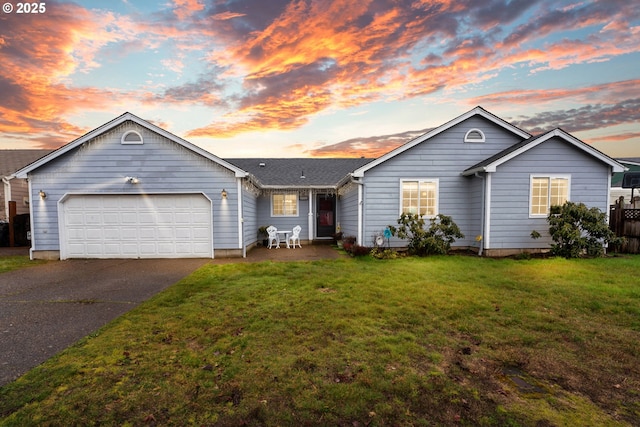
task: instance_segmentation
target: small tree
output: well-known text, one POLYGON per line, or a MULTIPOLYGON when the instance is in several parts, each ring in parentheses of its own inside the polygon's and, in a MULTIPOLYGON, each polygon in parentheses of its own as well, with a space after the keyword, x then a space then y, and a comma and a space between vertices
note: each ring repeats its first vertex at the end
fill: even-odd
POLYGON ((568 258, 576 258, 585 253, 589 256, 595 257, 604 255, 604 244, 611 244, 616 245, 621 243, 622 239, 615 236, 614 232, 609 228, 606 215, 595 207, 589 208, 582 203, 567 202, 560 206, 552 206, 547 220, 550 226, 549 230, 552 238, 555 243, 551 245, 551 254, 568 258))
POLYGON ((426 222, 422 215, 403 213, 397 221, 399 227, 389 226, 392 235, 404 239, 409 239, 408 248, 409 253, 416 255, 422 256, 434 254, 446 254, 450 248, 455 239, 465 237, 450 216, 440 214, 433 218, 429 218, 429 227, 425 228, 426 222))

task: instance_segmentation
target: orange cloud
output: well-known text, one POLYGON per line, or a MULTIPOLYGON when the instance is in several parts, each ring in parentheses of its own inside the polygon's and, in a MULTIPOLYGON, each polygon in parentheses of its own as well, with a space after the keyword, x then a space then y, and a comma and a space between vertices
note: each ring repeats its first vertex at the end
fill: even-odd
POLYGON ((195 13, 199 12, 205 9, 205 6, 198 0, 173 0, 174 6, 175 4, 174 12, 178 19, 182 20, 186 19, 195 13))
POLYGON ((313 157, 354 157, 377 158, 407 142, 429 131, 430 129, 415 131, 411 131, 390 135, 377 136, 351 139, 334 144, 327 145, 316 149, 307 150, 306 153, 313 157))
POLYGON ((576 102, 588 103, 595 99, 602 103, 612 103, 627 97, 640 97, 640 79, 636 79, 570 89, 555 89, 510 91, 500 92, 471 99, 469 103, 473 105, 483 105, 487 106, 496 105, 516 104, 523 105, 535 105, 562 100, 570 100, 576 102))
MULTIPOLYGON (((45 20, 34 15, 16 19, 0 15, 0 93, 4 94, 0 106, 0 132, 16 135, 32 132, 35 138, 53 134, 65 138, 78 129, 66 121, 69 114, 79 111, 100 111, 117 100, 123 105, 202 105, 215 109, 218 120, 190 131, 187 136, 227 138, 244 132, 299 128, 317 113, 331 109, 344 109, 372 102, 406 99, 447 90, 461 91, 490 79, 506 69, 520 67, 538 72, 565 68, 573 64, 607 61, 614 56, 637 52, 638 27, 632 27, 634 8, 631 1, 613 9, 602 2, 578 2, 560 10, 547 10, 535 2, 515 1, 507 9, 502 2, 477 3, 442 0, 291 1, 284 5, 255 0, 206 3, 201 0, 174 0, 163 13, 132 17, 66 4, 51 3, 45 20), (76 73, 91 73, 109 59, 134 52, 161 48, 171 48, 171 56, 159 60, 166 70, 187 75, 189 55, 201 50, 202 73, 188 82, 166 87, 152 82, 129 91, 74 86, 70 79, 76 73), (580 40, 561 39, 542 45, 544 37, 571 29, 599 28, 580 40)), ((571 97, 589 101, 588 89, 567 91, 555 88, 544 92, 506 92, 475 99, 473 104, 542 102, 571 97)), ((590 88, 611 99, 637 92, 637 79, 617 86, 590 88)), ((388 142, 351 142, 346 150, 365 150, 367 157, 388 142)), ((624 109, 616 108, 606 114, 617 114, 624 109)))
POLYGON ((613 142, 626 141, 640 138, 640 132, 627 132, 629 133, 616 134, 598 137, 590 138, 590 142, 613 142))

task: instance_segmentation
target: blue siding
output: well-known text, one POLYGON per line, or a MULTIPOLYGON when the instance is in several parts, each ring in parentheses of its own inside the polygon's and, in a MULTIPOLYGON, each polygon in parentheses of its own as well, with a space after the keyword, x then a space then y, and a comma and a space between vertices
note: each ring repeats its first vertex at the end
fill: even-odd
POLYGON ((608 166, 556 136, 498 167, 492 178, 491 223, 491 234, 490 249, 515 249, 548 248, 551 241, 549 236, 546 218, 529 218, 530 174, 541 174, 570 175, 570 201, 583 203, 590 207, 596 207, 604 212, 608 212, 608 175, 611 171, 608 166), (544 237, 538 239, 531 239, 530 234, 535 229, 544 237))
POLYGON ((244 246, 247 247, 253 244, 257 241, 257 231, 259 226, 257 222, 257 203, 258 197, 250 190, 243 187, 243 210, 242 217, 243 219, 242 224, 244 236, 244 246))
POLYGON ((345 188, 343 193, 341 193, 338 199, 339 225, 344 236, 358 236, 358 184, 351 184, 345 188))
POLYGON ((238 210, 237 182, 233 172, 164 137, 134 123, 127 121, 50 162, 30 174, 32 189, 34 233, 34 250, 59 250, 58 213, 57 201, 66 193, 106 193, 133 194, 156 193, 205 193, 213 202, 213 240, 215 249, 239 249, 238 210), (121 145, 120 138, 127 130, 135 130, 142 134, 145 142, 141 145, 121 145), (137 176, 139 184, 131 185, 124 180, 126 176, 137 176), (41 201, 38 195, 40 188, 47 192, 47 198, 41 201), (221 200, 221 189, 226 189, 228 196, 225 202, 221 200))
MULTIPOLYGON (((451 216, 466 236, 456 242, 456 246, 477 246, 476 237, 480 233, 481 219, 481 180, 474 177, 465 177, 461 175, 464 170, 520 141, 519 137, 481 116, 474 116, 403 152, 366 172, 364 179, 365 203, 363 239, 367 245, 372 236, 382 232, 389 225, 396 225, 400 212, 400 179, 409 179, 433 178, 439 180, 439 213, 451 216), (465 132, 473 128, 481 129, 485 135, 486 142, 464 143, 465 132)), ((402 246, 407 243, 396 239, 391 242, 393 246, 402 246)))
MULTIPOLYGON (((296 216, 271 216, 271 192, 266 192, 257 199, 257 217, 258 227, 272 225, 281 230, 292 230, 296 225, 300 225, 302 228, 300 235, 300 240, 309 240, 308 218, 309 214, 309 200, 302 200, 298 199, 298 212, 296 216)), ((275 191, 273 192, 279 194, 286 193, 290 193, 290 191, 275 191)), ((309 197, 314 197, 311 191, 309 197)))

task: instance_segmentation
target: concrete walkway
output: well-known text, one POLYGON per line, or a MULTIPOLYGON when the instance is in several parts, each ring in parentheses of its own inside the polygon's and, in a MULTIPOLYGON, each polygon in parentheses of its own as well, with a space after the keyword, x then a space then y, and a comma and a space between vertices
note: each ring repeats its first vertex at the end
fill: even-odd
MULTIPOLYGON (((301 249, 267 249, 259 246, 250 251, 247 258, 215 259, 107 260, 75 260, 57 261, 0 274, 0 387, 12 381, 57 353, 185 277, 203 265, 268 261, 307 261, 345 256, 328 245, 307 245, 301 249)), ((0 248, 0 256, 28 255, 28 248, 0 248)))

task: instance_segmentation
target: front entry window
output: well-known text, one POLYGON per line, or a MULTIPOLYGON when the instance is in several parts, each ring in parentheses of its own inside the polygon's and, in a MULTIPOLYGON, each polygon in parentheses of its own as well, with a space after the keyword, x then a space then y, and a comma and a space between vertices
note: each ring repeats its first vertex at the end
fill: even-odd
POLYGON ((278 193, 272 195, 271 212, 271 216, 298 216, 298 194, 276 194, 278 193))

